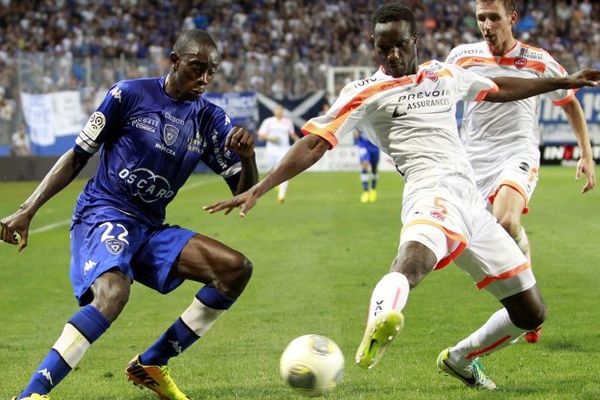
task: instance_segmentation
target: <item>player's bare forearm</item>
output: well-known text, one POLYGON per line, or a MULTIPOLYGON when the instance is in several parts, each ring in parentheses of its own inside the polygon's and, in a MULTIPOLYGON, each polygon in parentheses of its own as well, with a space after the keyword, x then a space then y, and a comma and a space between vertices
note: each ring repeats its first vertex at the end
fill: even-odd
POLYGON ((578 100, 575 97, 573 100, 563 105, 562 107, 574 132, 577 142, 581 151, 581 157, 588 158, 592 158, 592 152, 585 115, 578 100))
POLYGON ((236 190, 232 192, 235 195, 245 192, 253 186, 258 182, 259 175, 257 167, 254 153, 249 157, 240 157, 242 166, 241 174, 239 182, 236 190))
POLYGON ((42 205, 72 182, 86 165, 89 159, 88 155, 77 153, 71 149, 61 156, 44 178, 30 197, 20 206, 20 210, 27 213, 31 218, 42 205))
POLYGON ((74 179, 87 163, 89 157, 76 153, 72 150, 68 150, 56 163, 41 182, 33 193, 19 208, 16 212, 1 220, 0 240, 12 244, 19 244, 19 251, 23 250, 27 245, 30 222, 37 211, 42 205, 65 187, 74 179))
POLYGON ((268 175, 256 186, 257 194, 262 195, 274 187, 296 176, 313 165, 322 158, 325 153, 329 148, 329 143, 324 139, 319 136, 310 134, 296 142, 268 175))
POLYGON ((583 70, 568 77, 552 78, 542 78, 530 79, 511 77, 498 77, 490 78, 498 85, 499 91, 495 93, 488 93, 485 98, 485 101, 494 102, 506 102, 518 100, 561 89, 572 89, 587 86, 597 86, 600 79, 600 71, 594 70, 583 70))
POLYGON ((249 210, 253 208, 260 197, 274 187, 285 181, 290 179, 310 167, 320 159, 329 147, 328 142, 320 137, 315 135, 310 135, 300 140, 293 145, 283 158, 266 177, 247 191, 235 196, 229 200, 222 201, 205 206, 204 210, 210 213, 215 213, 224 210, 226 215, 238 206, 240 209, 240 216, 244 217, 249 210))

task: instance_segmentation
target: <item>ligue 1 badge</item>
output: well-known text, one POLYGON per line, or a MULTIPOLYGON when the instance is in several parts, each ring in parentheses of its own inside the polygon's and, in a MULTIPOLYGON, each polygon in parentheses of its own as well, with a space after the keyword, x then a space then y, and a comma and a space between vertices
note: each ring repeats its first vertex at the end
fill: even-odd
POLYGON ((171 146, 177 139, 179 132, 179 128, 178 130, 175 126, 168 124, 167 123, 164 127, 163 134, 163 139, 165 143, 169 146, 171 146))
POLYGON ((527 64, 527 59, 524 57, 519 56, 514 59, 514 64, 517 69, 521 69, 525 67, 527 64))

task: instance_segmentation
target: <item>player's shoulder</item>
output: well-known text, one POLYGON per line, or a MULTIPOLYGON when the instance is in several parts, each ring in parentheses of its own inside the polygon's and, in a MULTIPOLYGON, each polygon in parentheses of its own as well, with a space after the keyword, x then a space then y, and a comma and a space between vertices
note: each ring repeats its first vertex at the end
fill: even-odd
POLYGON ((551 54, 547 51, 545 49, 528 44, 519 41, 520 47, 519 55, 526 58, 531 59, 543 61, 548 61, 554 59, 551 54))
POLYGON ((454 61, 454 60, 466 57, 479 57, 487 55, 489 53, 489 49, 485 41, 471 43, 465 44, 461 44, 453 48, 450 52, 447 58, 447 61, 454 61))
POLYGON ((224 109, 219 105, 213 102, 205 97, 200 97, 198 100, 200 108, 206 113, 206 112, 214 116, 226 116, 226 113, 224 109))
POLYGON ((393 77, 389 76, 384 73, 382 68, 379 68, 372 76, 352 81, 346 84, 340 92, 340 97, 345 95, 366 89, 368 87, 378 83, 382 81, 393 79, 393 77))

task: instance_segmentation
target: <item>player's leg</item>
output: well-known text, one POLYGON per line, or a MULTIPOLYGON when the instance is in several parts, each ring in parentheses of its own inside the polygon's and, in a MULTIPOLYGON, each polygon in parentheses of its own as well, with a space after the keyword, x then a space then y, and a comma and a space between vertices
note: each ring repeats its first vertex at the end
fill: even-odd
POLYGON ((360 177, 362 189, 360 200, 361 203, 369 203, 370 179, 370 165, 367 148, 359 144, 357 147, 358 148, 360 167, 361 168, 360 177))
POLYGON ((79 363, 88 349, 108 328, 118 316, 128 301, 131 281, 127 273, 131 255, 136 249, 136 239, 141 233, 138 223, 131 224, 127 217, 105 210, 100 211, 74 223, 71 232, 71 262, 70 273, 75 295, 82 307, 66 323, 62 333, 36 371, 27 386, 18 398, 27 397, 34 393, 46 396, 79 363))
POLYGON ((369 201, 371 202, 375 202, 377 198, 378 169, 379 157, 379 149, 374 146, 369 151, 369 156, 370 172, 371 170, 370 176, 370 180, 369 201))
POLYGON ((524 230, 521 224, 521 217, 523 212, 526 208, 527 204, 522 192, 518 190, 513 186, 507 185, 502 185, 498 190, 494 198, 492 209, 492 213, 497 219, 499 223, 509 234, 515 241, 525 256, 529 258, 530 252, 528 240, 524 230))
POLYGON ((438 357, 438 367, 450 375, 459 379, 468 386, 495 390, 496 385, 485 376, 478 357, 486 356, 507 346, 526 332, 537 327, 545 317, 545 308, 535 282, 535 279, 527 261, 514 242, 502 228, 489 217, 484 225, 480 226, 473 236, 469 247, 456 261, 460 268, 471 275, 480 289, 485 288, 501 301, 505 307, 494 313, 481 327, 454 346, 444 350, 438 357))
POLYGON ((278 187, 278 192, 277 199, 279 203, 284 203, 286 198, 287 191, 288 185, 288 181, 283 181, 278 187))
POLYGON ((355 360, 362 367, 371 368, 380 360, 390 343, 397 335, 404 325, 404 318, 402 311, 406 304, 410 289, 414 288, 448 253, 448 239, 440 228, 426 224, 416 224, 403 230, 398 253, 392 264, 390 272, 383 277, 376 285, 371 296, 367 322, 363 338, 357 350, 355 360))
POLYGON ((188 399, 185 395, 179 390, 165 368, 170 358, 177 356, 187 349, 209 330, 217 319, 231 306, 242 293, 252 274, 252 265, 244 255, 213 239, 179 228, 171 227, 152 238, 139 254, 140 259, 147 260, 160 261, 160 265, 151 272, 152 266, 141 263, 136 268, 135 279, 164 293, 176 288, 185 278, 206 284, 198 292, 190 305, 172 325, 144 352, 129 363, 126 371, 130 380, 147 387, 167 399, 188 399))

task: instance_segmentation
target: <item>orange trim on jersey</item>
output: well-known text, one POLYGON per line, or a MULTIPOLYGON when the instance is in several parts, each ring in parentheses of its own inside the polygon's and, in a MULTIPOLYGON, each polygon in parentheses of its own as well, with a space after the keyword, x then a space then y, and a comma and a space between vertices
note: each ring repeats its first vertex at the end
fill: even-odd
POLYGON ((448 256, 442 259, 438 262, 434 268, 434 270, 441 269, 445 267, 461 254, 466 247, 467 241, 464 236, 458 233, 449 230, 440 224, 434 222, 429 220, 421 219, 416 219, 403 226, 402 231, 407 228, 414 225, 423 224, 430 225, 438 228, 443 232, 447 239, 459 242, 459 244, 455 250, 451 252, 448 256))
POLYGON ((528 198, 527 194, 521 186, 517 183, 513 181, 507 180, 502 180, 497 187, 497 188, 493 194, 488 197, 489 203, 493 204, 496 197, 499 191, 502 186, 508 186, 516 191, 522 196, 525 201, 525 205, 522 211, 522 214, 527 214, 529 210, 528 207, 528 198))
POLYGON ((464 68, 475 65, 480 65, 484 64, 491 65, 497 65, 495 58, 491 57, 476 57, 470 56, 468 57, 461 58, 455 62, 455 65, 464 68))
POLYGON ((574 90, 570 90, 568 95, 562 99, 556 101, 552 101, 552 103, 556 106, 563 106, 566 104, 570 103, 575 97, 575 92, 574 90))
POLYGON ((480 355, 488 352, 499 346, 508 340, 512 338, 512 336, 508 335, 503 337, 497 341, 486 347, 472 352, 466 355, 465 359, 469 360, 476 357, 480 355))
POLYGON ((487 95, 487 94, 492 93, 496 93, 499 91, 499 87, 494 82, 494 86, 492 88, 485 90, 480 91, 478 95, 475 97, 474 101, 479 102, 483 101, 487 95))
MULTIPOLYGON (((533 70, 540 73, 544 72, 546 68, 545 62, 528 59, 526 57, 526 65, 519 69, 524 70, 522 69, 529 70, 533 70)), ((515 59, 519 57, 501 57, 498 61, 498 65, 505 66, 512 66, 516 68, 515 63, 515 59)))
POLYGON ((500 274, 495 276, 487 276, 477 284, 478 289, 481 289, 496 281, 501 280, 509 279, 530 268, 530 264, 527 262, 523 264, 500 274))
MULTIPOLYGON (((318 127, 317 125, 310 121, 308 121, 301 129, 302 134, 305 136, 309 134, 315 134, 322 137, 330 143, 332 149, 334 147, 338 144, 338 141, 334 134, 327 129, 318 127)), ((331 123, 335 123, 335 119, 334 121, 331 123)), ((329 127, 332 124, 328 124, 329 127)))
POLYGON ((326 139, 334 148, 338 142, 335 133, 343 123, 345 123, 350 114, 370 97, 383 91, 388 89, 412 84, 413 80, 408 75, 399 79, 387 80, 371 86, 360 92, 347 102, 335 116, 333 120, 324 127, 320 127, 310 121, 305 124, 301 129, 302 133, 306 135, 310 133, 316 134, 326 139))

